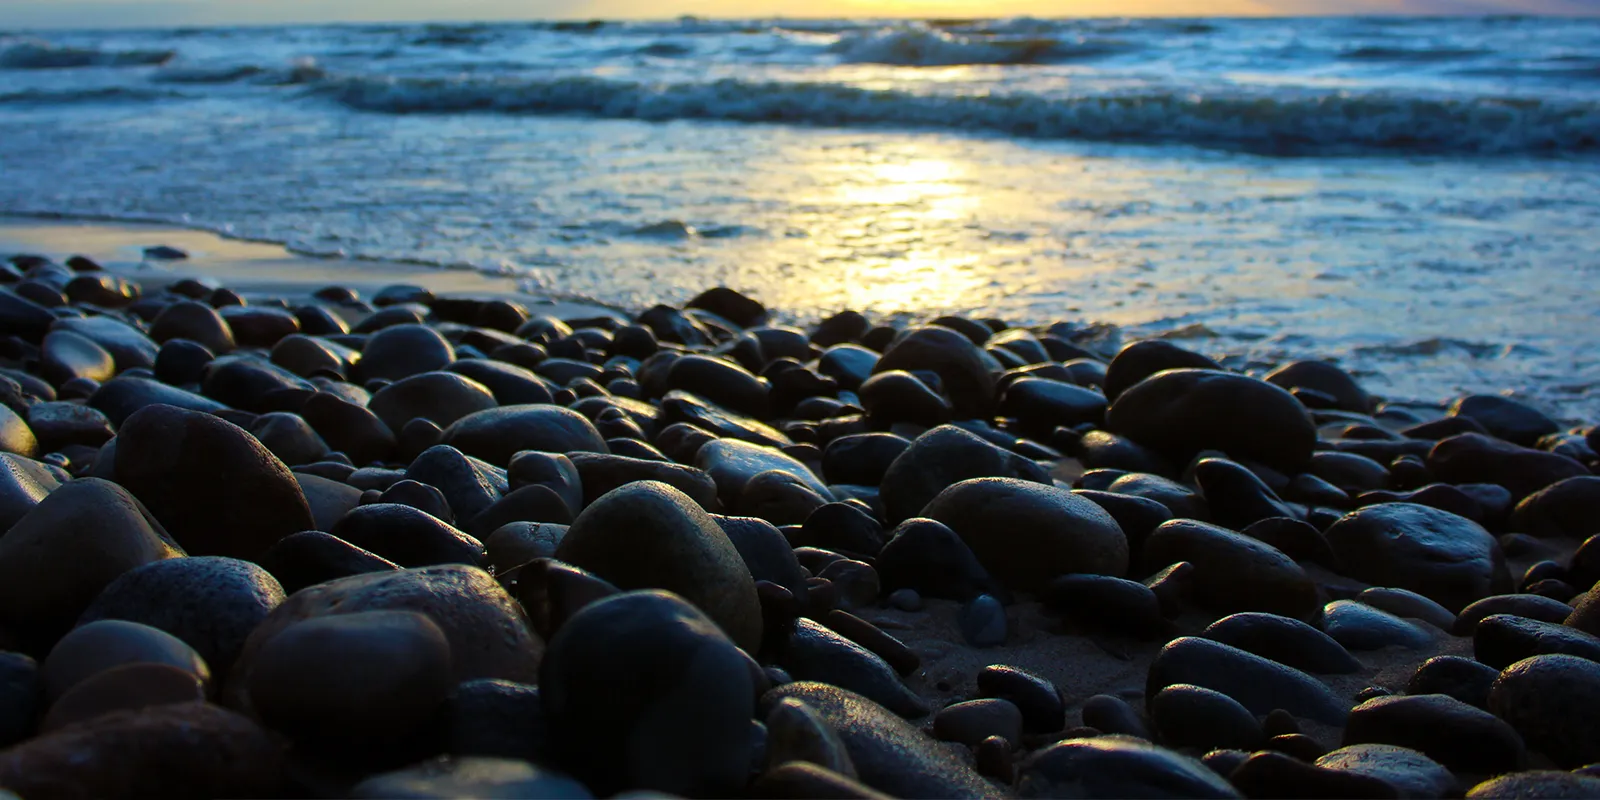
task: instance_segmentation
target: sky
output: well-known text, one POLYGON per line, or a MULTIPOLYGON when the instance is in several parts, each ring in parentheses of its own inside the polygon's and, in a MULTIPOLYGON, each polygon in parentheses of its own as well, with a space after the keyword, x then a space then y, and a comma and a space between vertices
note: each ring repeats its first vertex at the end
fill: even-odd
POLYGON ((707 17, 824 16, 906 17, 1103 16, 1217 16, 1347 14, 1469 14, 1502 13, 1600 15, 1600 0, 0 0, 0 28, 64 28, 354 21, 664 18, 688 14, 707 17))

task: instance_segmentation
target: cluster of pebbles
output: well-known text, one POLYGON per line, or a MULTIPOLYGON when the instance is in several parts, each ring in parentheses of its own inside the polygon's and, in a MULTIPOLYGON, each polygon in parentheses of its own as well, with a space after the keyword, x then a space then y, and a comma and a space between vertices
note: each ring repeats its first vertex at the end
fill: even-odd
POLYGON ((91 263, 16 256, 0 273, 0 786, 20 797, 1281 797, 1600 797, 1600 593, 1586 593, 1600 576, 1600 431, 1573 431, 1504 396, 1466 396, 1446 409, 1381 403, 1335 365, 1299 361, 1257 378, 1161 339, 1123 345, 1109 328, 1063 324, 1035 330, 952 316, 896 330, 844 311, 808 331, 772 324, 760 303, 724 287, 629 318, 556 319, 509 300, 442 297, 402 284, 364 298, 337 286, 289 303, 193 279, 147 288, 91 263), (1083 695, 1080 679, 1106 663, 1137 664, 1140 685, 1083 695))

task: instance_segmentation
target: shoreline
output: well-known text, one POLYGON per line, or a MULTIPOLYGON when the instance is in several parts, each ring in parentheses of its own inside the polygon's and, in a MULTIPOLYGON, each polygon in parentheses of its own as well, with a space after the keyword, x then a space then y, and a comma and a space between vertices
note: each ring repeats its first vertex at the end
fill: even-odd
POLYGON ((242 293, 308 295, 321 288, 337 283, 367 295, 391 284, 414 284, 445 297, 490 297, 513 300, 560 319, 623 315, 623 310, 599 302, 568 300, 522 291, 513 277, 399 262, 315 258, 297 254, 279 244, 232 238, 218 232, 163 223, 135 223, 93 219, 49 218, 0 214, 0 256, 38 254, 60 261, 79 254, 98 262, 109 272, 137 282, 146 289, 184 278, 211 279, 242 293), (163 245, 188 252, 188 259, 165 261, 146 260, 141 249, 163 245))

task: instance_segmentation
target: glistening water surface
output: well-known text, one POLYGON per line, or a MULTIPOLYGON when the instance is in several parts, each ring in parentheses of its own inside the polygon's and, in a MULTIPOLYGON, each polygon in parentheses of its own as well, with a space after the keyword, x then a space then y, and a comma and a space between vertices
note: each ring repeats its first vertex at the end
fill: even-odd
POLYGON ((1434 401, 1462 391, 1514 389, 1570 419, 1600 419, 1600 233, 1600 24, 1588 20, 1438 19, 992 21, 956 24, 787 21, 316 27, 48 34, 0 40, 0 211, 172 222, 286 244, 306 254, 404 260, 514 274, 539 291, 628 305, 681 300, 716 282, 746 290, 798 322, 849 306, 881 316, 971 312, 1023 323, 1106 320, 1140 335, 1181 335, 1189 347, 1268 362, 1312 355, 1334 356, 1381 394, 1434 401))

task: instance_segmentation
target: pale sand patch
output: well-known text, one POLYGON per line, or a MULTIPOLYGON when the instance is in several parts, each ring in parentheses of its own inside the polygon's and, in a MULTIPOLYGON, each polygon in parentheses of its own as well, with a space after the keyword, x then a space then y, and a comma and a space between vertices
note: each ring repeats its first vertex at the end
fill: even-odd
POLYGON ((0 257, 24 253, 44 255, 61 262, 73 255, 87 256, 118 275, 137 281, 148 290, 185 277, 210 278, 244 295, 308 296, 317 289, 331 285, 347 286, 367 298, 385 286, 401 283, 419 285, 441 296, 507 298, 523 303, 533 313, 572 319, 604 315, 621 316, 618 310, 592 303, 568 301, 520 291, 515 279, 463 269, 446 269, 389 262, 312 258, 296 255, 277 245, 228 239, 213 233, 160 225, 45 220, 0 216, 0 257), (188 260, 158 261, 144 259, 143 249, 163 244, 189 253, 188 260))

